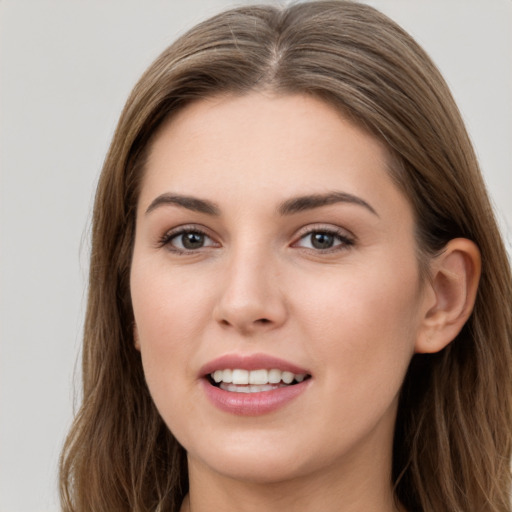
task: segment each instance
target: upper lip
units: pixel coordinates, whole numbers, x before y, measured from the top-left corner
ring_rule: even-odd
[[[202,366],[200,370],[200,376],[203,377],[212,373],[217,370],[232,369],[244,369],[248,371],[262,369],[278,369],[282,371],[288,371],[295,374],[311,374],[307,370],[296,365],[288,361],[272,356],[264,354],[253,354],[249,355],[233,354],[226,354],[211,361]]]

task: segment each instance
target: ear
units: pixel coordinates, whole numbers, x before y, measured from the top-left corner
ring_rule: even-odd
[[[421,326],[415,347],[416,353],[433,353],[442,350],[457,336],[472,312],[476,296],[481,270],[481,258],[479,249],[474,242],[463,238],[458,238],[450,241],[441,254],[433,259],[431,265],[431,279],[426,285],[427,289],[425,295],[424,311],[421,321]]]
[[[140,344],[138,330],[136,323],[134,321],[133,328],[133,333],[134,345],[137,350],[140,351]]]

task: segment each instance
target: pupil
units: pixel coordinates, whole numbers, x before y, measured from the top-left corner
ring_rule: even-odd
[[[183,246],[187,249],[194,249],[202,247],[204,244],[204,237],[201,233],[197,233],[191,232],[193,233],[187,233],[182,236],[182,240]]]
[[[321,249],[326,249],[332,247],[334,241],[334,237],[330,234],[318,232],[312,235],[312,244],[314,248]]]

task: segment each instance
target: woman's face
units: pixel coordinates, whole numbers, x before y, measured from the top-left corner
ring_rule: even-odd
[[[141,189],[131,276],[131,290],[135,319],[135,336],[151,395],[166,424],[188,452],[190,467],[231,477],[262,482],[282,480],[321,471],[388,469],[398,393],[418,338],[425,307],[416,255],[411,205],[388,177],[389,156],[382,144],[347,120],[325,103],[303,95],[277,96],[258,92],[246,95],[217,97],[191,104],[163,126],[153,144]]]

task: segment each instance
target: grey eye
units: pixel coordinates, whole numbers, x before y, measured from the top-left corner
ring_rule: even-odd
[[[303,236],[300,240],[298,244],[301,248],[302,247],[319,250],[327,250],[339,245],[343,244],[345,242],[340,235],[326,231],[311,231],[311,232]]]
[[[201,233],[197,232],[189,232],[181,234],[177,237],[181,242],[182,248],[189,250],[199,249],[205,245],[205,235]]]
[[[353,240],[344,234],[329,230],[319,230],[313,230],[303,235],[295,245],[295,246],[313,250],[326,252],[330,250],[341,250],[349,247],[353,245]]]
[[[332,234],[324,232],[314,232],[309,235],[311,242],[312,247],[316,249],[328,249],[332,247],[335,243],[335,239],[336,237]]]
[[[201,231],[189,230],[184,230],[172,235],[167,236],[164,244],[178,251],[192,251],[201,249],[205,247],[212,247],[217,244],[207,235]]]

